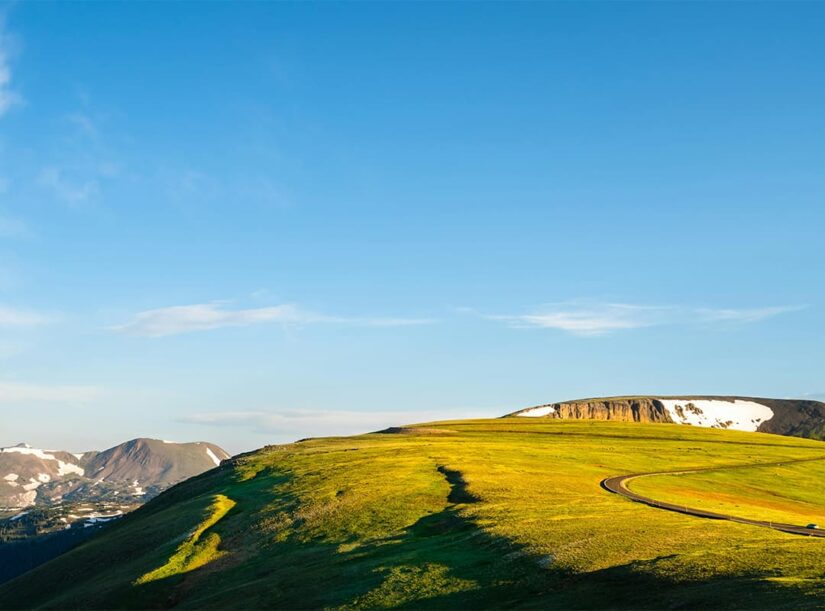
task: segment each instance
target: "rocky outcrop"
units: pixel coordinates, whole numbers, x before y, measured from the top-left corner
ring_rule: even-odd
[[[520,410],[507,415],[512,416],[547,418],[605,420],[628,422],[672,423],[720,428],[729,428],[825,440],[825,403],[811,400],[772,399],[732,396],[708,396],[662,397],[641,396],[637,397],[614,397],[585,399],[541,405]],[[766,413],[752,416],[752,420],[736,422],[734,416],[750,418],[747,411],[753,408],[767,408]],[[714,416],[708,409],[708,405],[722,412]],[[733,416],[729,419],[725,418],[727,413]]]
[[[825,403],[812,400],[763,399],[755,399],[771,408],[774,413],[773,418],[761,424],[758,429],[761,432],[825,440]]]
[[[609,398],[607,399],[591,399],[556,403],[526,409],[509,415],[529,416],[533,414],[551,418],[573,419],[609,420],[625,422],[672,422],[671,418],[661,402],[652,398]]]

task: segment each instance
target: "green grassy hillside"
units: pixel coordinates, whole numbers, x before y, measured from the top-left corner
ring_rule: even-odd
[[[264,448],[171,489],[82,546],[0,588],[0,608],[327,608],[468,608],[517,606],[551,608],[818,608],[825,605],[825,541],[740,524],[699,519],[644,506],[600,489],[600,481],[609,475],[825,457],[825,442],[677,425],[519,419],[439,422],[382,434],[312,440],[290,445]],[[717,485],[734,508],[775,498],[777,507],[803,523],[823,514],[822,462],[768,477],[761,468],[737,470],[735,481],[721,471],[705,472],[674,488],[666,476],[633,481],[651,494],[692,496],[702,503]]]
[[[633,480],[631,487],[634,492],[662,501],[750,519],[797,524],[817,523],[825,529],[825,461],[754,467],[741,469],[654,476]]]

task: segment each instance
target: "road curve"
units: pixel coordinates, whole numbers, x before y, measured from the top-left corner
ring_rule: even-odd
[[[770,463],[760,463],[722,467],[699,468],[674,471],[656,472],[622,475],[610,477],[602,480],[601,487],[608,491],[625,497],[633,501],[642,503],[657,508],[702,518],[731,521],[738,523],[768,528],[791,534],[825,538],[825,530],[811,529],[804,526],[774,522],[754,520],[730,515],[717,513],[659,501],[638,494],[629,489],[626,484],[633,479],[646,476],[663,475],[669,475],[726,469],[778,466],[787,464],[825,460],[825,456],[818,458],[792,460]]]

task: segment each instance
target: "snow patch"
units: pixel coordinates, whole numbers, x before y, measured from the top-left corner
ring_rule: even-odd
[[[124,515],[124,511],[119,510],[107,514],[96,512],[84,517],[85,522],[84,527],[95,524],[108,522],[118,518]]]
[[[37,489],[41,484],[43,482],[33,479],[35,478],[30,478],[30,483],[23,485],[24,490],[28,491],[32,491]]]
[[[206,447],[206,452],[209,457],[214,463],[217,466],[219,466],[221,461],[220,460],[209,447]]]
[[[83,476],[85,473],[84,469],[76,465],[70,463],[66,463],[58,460],[58,475],[62,476],[74,473],[78,475]]]
[[[554,411],[553,406],[540,406],[524,410],[516,414],[517,416],[526,417],[542,417],[548,415]]]
[[[16,496],[15,499],[18,499],[18,507],[24,507],[34,505],[36,500],[37,494],[36,490],[31,490]]]
[[[734,401],[716,400],[664,399],[659,399],[667,411],[672,421],[676,423],[704,427],[729,429],[753,432],[764,422],[770,420],[774,415],[773,411],[767,406],[755,402],[738,399]]]
[[[11,482],[15,482],[19,479],[19,475],[15,473],[10,473],[2,478],[6,481]]]
[[[4,448],[0,449],[0,452],[5,453],[18,453],[26,455],[33,455],[44,460],[56,460],[56,458],[52,455],[43,450],[32,448],[26,445],[19,445],[12,447]]]
[[[4,448],[0,448],[0,453],[16,453],[34,456],[42,460],[52,460],[58,462],[58,475],[63,476],[71,473],[75,473],[79,475],[84,475],[84,470],[80,467],[74,464],[65,462],[60,460],[52,454],[44,450],[32,448],[26,445],[19,445],[14,447]]]

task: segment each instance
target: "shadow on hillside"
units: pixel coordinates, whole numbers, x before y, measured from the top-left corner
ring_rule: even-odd
[[[407,605],[401,608],[438,609],[481,608],[532,608],[569,610],[590,609],[640,610],[682,609],[734,610],[812,610],[824,608],[825,592],[807,594],[801,590],[772,584],[762,575],[735,575],[701,581],[680,582],[654,575],[639,564],[634,563],[588,573],[578,573],[533,565],[528,570],[545,572],[545,578],[519,579],[481,583],[478,590],[468,593],[460,592],[436,596]]]
[[[341,546],[292,536],[276,541],[264,531],[252,532],[229,519],[220,529],[228,550],[237,550],[231,562],[209,565],[186,575],[161,580],[142,590],[143,597],[109,598],[114,607],[183,607],[223,609],[270,608],[309,609],[342,607],[431,609],[487,609],[492,608],[597,609],[819,609],[823,600],[768,582],[761,575],[743,575],[705,581],[681,583],[654,575],[657,562],[668,562],[667,557],[580,575],[554,566],[551,558],[531,554],[522,546],[489,533],[466,515],[467,504],[474,501],[460,472],[441,467],[440,471],[452,487],[444,510],[425,516],[396,536],[353,546]],[[271,474],[249,480],[234,516],[254,515],[275,501],[281,508],[295,508],[296,499],[284,496],[276,500],[279,479]]]
[[[529,553],[526,548],[506,539],[492,535],[461,514],[461,504],[479,501],[467,489],[461,472],[438,467],[452,487],[448,500],[453,504],[442,511],[422,518],[393,541],[405,552],[394,554],[397,562],[419,567],[433,564],[447,566],[449,577],[462,582],[474,582],[472,589],[443,594],[429,595],[424,591],[408,600],[396,600],[396,607],[414,609],[429,608],[444,609],[534,607],[546,609],[765,609],[821,609],[824,599],[772,583],[759,575],[738,575],[701,581],[680,582],[655,575],[653,571],[657,562],[668,558],[655,559],[588,573],[577,573],[552,566],[552,558]],[[362,551],[366,554],[381,554],[382,543]],[[391,573],[392,565],[376,569],[384,575]],[[373,601],[361,598],[364,603]]]
[[[449,503],[459,504],[464,503],[474,503],[480,501],[477,497],[471,494],[467,489],[467,483],[460,471],[449,469],[442,465],[437,468],[438,472],[442,473],[450,485],[451,489],[447,499]]]

